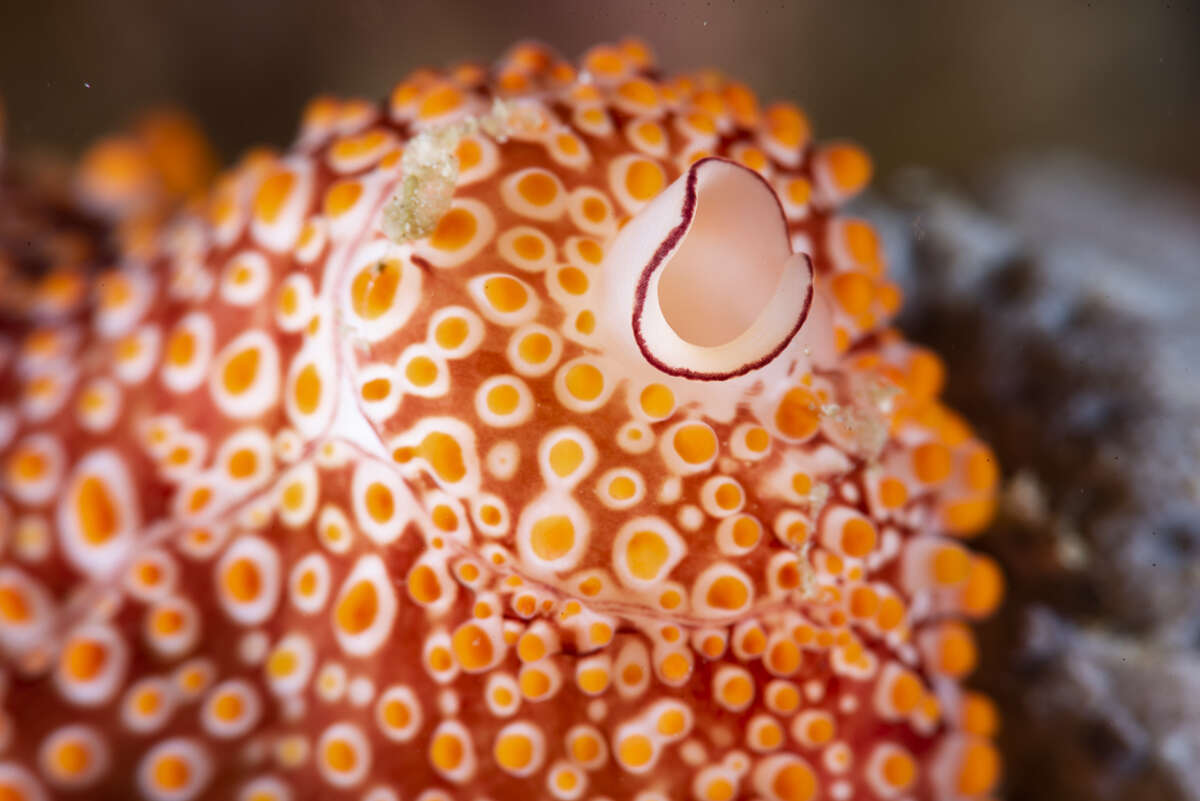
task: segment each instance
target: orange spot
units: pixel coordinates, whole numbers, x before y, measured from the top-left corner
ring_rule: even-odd
[[[297,408],[303,414],[312,414],[316,410],[320,400],[321,390],[321,381],[319,373],[314,364],[308,364],[301,370],[297,376],[293,391]]]
[[[967,460],[966,471],[967,484],[973,491],[984,492],[991,491],[996,485],[998,478],[998,470],[996,460],[993,453],[987,448],[981,447],[972,451]]]
[[[841,547],[844,553],[851,557],[860,558],[871,552],[875,547],[877,535],[874,526],[867,519],[860,517],[852,517],[843,524],[841,539]]]
[[[413,568],[409,575],[408,584],[410,594],[420,603],[431,603],[441,598],[441,586],[435,571],[427,565],[421,564]]]
[[[674,409],[675,401],[672,391],[664,385],[655,383],[649,385],[643,389],[640,395],[640,403],[643,411],[650,417],[656,419],[665,418]]]
[[[954,678],[963,678],[973,670],[977,662],[977,649],[969,628],[962,623],[944,623],[939,630],[937,649],[937,667],[943,673]]]
[[[618,758],[626,766],[636,768],[642,767],[648,764],[653,756],[654,751],[652,743],[646,736],[638,734],[628,736],[618,745]]]
[[[250,476],[255,472],[257,465],[257,458],[254,452],[248,449],[239,449],[230,458],[228,465],[229,474],[236,479],[244,479]]]
[[[494,276],[485,280],[483,286],[483,292],[490,305],[498,311],[504,313],[511,313],[524,307],[528,301],[528,292],[519,280],[507,276]]]
[[[527,173],[518,180],[516,187],[517,191],[525,201],[536,206],[545,206],[553,202],[559,193],[557,180],[549,173],[539,170],[535,170]]]
[[[999,713],[995,703],[988,697],[979,692],[971,691],[966,691],[963,697],[963,703],[961,715],[961,725],[963,730],[971,734],[986,738],[994,737],[999,728]]]
[[[470,331],[468,322],[462,317],[447,317],[438,324],[435,330],[435,340],[440,347],[449,350],[454,350],[464,343]]]
[[[849,271],[836,274],[833,278],[831,284],[834,295],[842,309],[848,314],[854,317],[858,317],[868,312],[873,298],[873,286],[870,278],[862,272],[856,271]]]
[[[726,482],[716,489],[714,496],[716,503],[722,510],[729,511],[738,506],[742,500],[742,490],[739,489],[736,483],[730,482]]]
[[[188,331],[180,328],[172,334],[168,341],[166,349],[166,359],[169,364],[179,367],[185,366],[191,362],[195,353],[195,337]]]
[[[891,477],[882,479],[879,486],[880,499],[884,507],[891,509],[897,508],[903,506],[907,500],[907,489],[905,485],[901,480]]]
[[[519,682],[522,694],[529,698],[534,699],[543,697],[548,693],[551,687],[550,679],[542,670],[527,668],[520,673]]]
[[[756,626],[745,633],[742,639],[742,650],[751,656],[759,655],[764,651],[766,643],[766,639],[762,629]]]
[[[967,499],[952,502],[946,505],[943,514],[944,523],[949,531],[959,536],[970,536],[986,528],[993,518],[995,511],[995,498],[990,497]]]
[[[594,240],[585,238],[578,241],[578,250],[581,257],[589,263],[598,265],[603,261],[604,253],[603,248]]]
[[[99,546],[107,542],[117,533],[119,526],[119,516],[116,504],[103,480],[95,476],[87,476],[80,484],[76,494],[76,508],[79,519],[83,537],[89,544]]]
[[[943,546],[938,548],[933,557],[932,562],[933,575],[936,582],[942,586],[956,585],[966,580],[969,574],[971,565],[969,556],[965,549],[957,546]]]
[[[587,292],[589,283],[587,277],[582,271],[575,267],[568,266],[561,269],[557,275],[559,282],[563,289],[569,294],[579,296]]]
[[[242,700],[236,693],[225,693],[218,696],[213,703],[213,712],[214,716],[223,721],[235,721],[242,716],[244,709],[244,705]]]
[[[440,218],[434,233],[430,236],[430,242],[434,248],[444,251],[457,251],[469,244],[475,236],[478,229],[478,223],[474,215],[468,210],[464,208],[453,208]]]
[[[789,640],[779,640],[769,653],[769,662],[773,671],[780,675],[792,675],[799,669],[801,661],[801,654],[797,645]]]
[[[905,614],[904,603],[894,596],[887,596],[881,600],[876,620],[879,627],[885,631],[891,630],[903,622]]]
[[[706,595],[706,600],[709,605],[719,609],[734,610],[742,608],[748,601],[748,591],[744,583],[739,579],[732,576],[721,576],[714,581]]]
[[[870,182],[873,170],[872,162],[866,152],[856,145],[849,143],[836,143],[823,148],[818,158],[828,169],[835,186],[841,194],[850,195],[858,193]]]
[[[107,661],[107,651],[101,643],[88,639],[79,639],[69,645],[62,657],[62,670],[75,681],[85,682],[93,679],[100,674]]]
[[[912,757],[903,752],[894,752],[885,759],[882,766],[882,774],[885,781],[892,787],[901,790],[908,788],[916,778],[916,764]]]
[[[574,545],[575,538],[574,527],[569,518],[563,515],[553,515],[538,520],[533,526],[531,534],[531,546],[535,554],[540,558],[547,561],[554,561],[567,554]]]
[[[666,177],[662,167],[656,162],[644,158],[635,160],[629,165],[625,178],[625,189],[633,199],[640,202],[648,201],[654,197],[662,190],[666,183]]]
[[[608,488],[609,495],[616,500],[627,500],[631,498],[635,495],[637,487],[635,482],[627,476],[618,476],[611,481]]]
[[[589,196],[582,203],[582,212],[585,218],[591,222],[597,224],[604,221],[608,215],[608,206],[604,201],[595,196]]]
[[[811,719],[806,730],[806,736],[812,742],[818,744],[824,744],[834,738],[835,730],[832,720],[828,716],[820,715]]]
[[[912,673],[905,672],[898,675],[891,686],[889,694],[892,705],[899,714],[907,714],[915,709],[923,696],[924,692],[920,682]]]
[[[754,695],[754,686],[746,675],[737,674],[727,680],[720,689],[721,699],[729,706],[733,708],[740,708],[750,703]]]
[[[991,557],[977,556],[971,560],[966,583],[963,593],[961,603],[963,611],[975,618],[985,617],[993,612],[999,604],[1004,594],[1004,577],[999,567]]]
[[[334,183],[326,193],[323,204],[325,215],[332,218],[342,215],[351,209],[362,195],[362,185],[358,180],[346,179]]]
[[[512,244],[514,250],[519,257],[531,261],[536,261],[542,258],[546,252],[546,248],[544,242],[538,237],[531,234],[524,234],[513,239]]]
[[[429,357],[418,355],[410,360],[405,367],[405,378],[414,386],[423,388],[433,385],[437,379],[438,373],[438,367]]]
[[[649,581],[656,578],[669,556],[669,549],[666,543],[660,535],[652,531],[639,531],[634,533],[630,539],[626,549],[626,556],[631,573],[636,577],[644,581]]]
[[[351,298],[355,313],[364,319],[375,320],[382,316],[392,307],[397,289],[402,277],[401,262],[397,259],[386,259],[370,265],[361,270],[354,278],[351,288]]]
[[[374,402],[382,400],[387,397],[390,391],[390,381],[385,378],[378,378],[367,382],[362,386],[361,393],[363,399],[369,402]]]
[[[241,394],[251,387],[256,377],[260,358],[258,348],[251,347],[236,354],[227,363],[223,372],[223,383],[225,388],[230,394],[237,395]]]
[[[635,78],[621,84],[617,91],[620,97],[632,103],[645,107],[652,107],[657,106],[659,99],[658,89],[653,83],[643,78]]]
[[[352,771],[357,764],[357,755],[353,747],[346,740],[334,738],[327,743],[324,752],[324,760],[328,767],[335,772],[344,773]]]
[[[867,586],[857,586],[851,592],[849,598],[849,611],[852,616],[859,618],[867,618],[875,615],[879,606],[878,594],[871,588]]]
[[[789,103],[775,103],[767,109],[765,123],[769,135],[784,147],[793,150],[802,148],[809,141],[811,134],[811,128],[808,120],[800,109]]]
[[[432,432],[424,438],[416,453],[407,448],[399,448],[392,454],[398,462],[406,462],[418,453],[426,461],[437,476],[446,482],[457,482],[466,475],[466,468],[463,458],[461,448],[453,436],[440,432]]]
[[[789,181],[786,186],[787,197],[791,203],[797,206],[802,206],[807,205],[811,196],[811,185],[807,179],[803,178],[796,178]]]
[[[342,139],[333,144],[331,148],[331,156],[344,161],[355,160],[365,157],[377,151],[388,142],[388,134],[382,129],[374,128],[360,135]]]
[[[962,762],[958,773],[957,789],[960,794],[967,797],[979,797],[990,791],[999,779],[1001,760],[996,748],[986,740],[974,738],[968,744],[962,757]]]
[[[785,394],[776,411],[775,424],[783,435],[793,439],[807,439],[815,433],[819,424],[819,403],[817,397],[807,390],[799,387],[794,387]]]
[[[683,461],[692,465],[702,464],[715,457],[717,446],[716,434],[708,426],[702,423],[695,423],[682,426],[676,431],[673,440],[673,447]]]
[[[549,450],[548,459],[552,471],[557,475],[564,478],[578,470],[584,459],[585,454],[581,445],[572,438],[564,438],[555,443]]]
[[[386,724],[391,727],[397,729],[402,729],[408,725],[412,718],[411,711],[407,704],[397,699],[390,699],[384,705],[382,711],[382,716]]]
[[[477,141],[473,139],[466,138],[461,140],[456,150],[456,156],[458,160],[460,171],[464,172],[473,168],[481,162],[483,157],[482,149]]]
[[[391,492],[384,484],[377,482],[373,482],[367,488],[365,494],[365,503],[368,514],[377,523],[385,523],[393,517],[394,511],[394,500]]]
[[[295,185],[295,176],[287,170],[277,170],[267,177],[260,186],[256,194],[254,202],[255,213],[258,218],[269,224],[276,221]]]
[[[850,256],[858,264],[866,268],[869,273],[878,277],[881,272],[882,267],[878,234],[870,224],[862,220],[850,219],[843,222],[843,231],[844,241]]]
[[[937,483],[943,481],[949,476],[951,469],[951,455],[949,450],[946,446],[936,442],[927,442],[917,447],[913,453],[913,469],[918,478],[925,483]]]
[[[605,645],[612,639],[613,633],[612,629],[608,624],[598,622],[592,624],[589,629],[589,639],[595,644]]]
[[[533,744],[528,736],[521,734],[510,734],[501,735],[496,742],[494,749],[494,756],[499,766],[512,771],[519,771],[529,766],[533,759],[534,753]]]
[[[360,581],[351,587],[339,603],[335,614],[338,625],[345,631],[351,634],[359,634],[368,629],[374,621],[378,611],[379,601],[375,586],[370,581]]]
[[[576,364],[567,371],[565,378],[566,389],[574,397],[582,401],[592,401],[600,396],[604,388],[604,374],[595,366],[588,364]]]
[[[626,61],[622,54],[614,48],[609,46],[598,46],[590,50],[584,61],[585,69],[595,74],[603,76],[612,76],[622,73],[626,68]]]
[[[452,638],[452,648],[460,664],[465,670],[476,671],[484,669],[492,662],[494,655],[494,649],[491,639],[481,627],[473,623],[469,623],[457,628]]]
[[[252,560],[241,558],[232,562],[226,571],[224,578],[224,585],[226,590],[231,597],[240,603],[248,603],[254,600],[259,596],[262,586],[261,576],[258,568]]]
[[[60,775],[66,777],[76,777],[82,775],[92,762],[90,749],[80,740],[67,740],[56,747],[52,756],[52,760],[55,771]]]
[[[422,97],[418,111],[418,115],[423,119],[431,119],[450,112],[460,107],[463,102],[463,95],[454,85],[444,84],[429,91]]]
[[[159,758],[154,765],[152,771],[153,782],[158,788],[169,791],[179,791],[187,785],[191,777],[191,771],[187,762],[180,756],[169,754]]]
[[[599,756],[600,752],[600,744],[596,738],[587,734],[582,734],[575,737],[570,744],[570,749],[572,757],[578,762],[586,764],[591,762]]]
[[[769,447],[770,441],[770,436],[766,430],[760,427],[754,427],[745,433],[745,443],[747,448],[751,451],[757,453],[762,453]]]
[[[524,337],[518,345],[518,354],[525,361],[532,364],[542,363],[549,358],[553,350],[553,344],[549,337],[541,333],[533,333]]]
[[[291,651],[285,650],[280,650],[273,653],[268,660],[266,667],[267,674],[275,678],[282,678],[290,675],[294,672],[298,665],[296,657]]]
[[[434,526],[443,531],[449,532],[454,530],[458,525],[458,517],[448,505],[440,504],[433,509],[431,517]]]

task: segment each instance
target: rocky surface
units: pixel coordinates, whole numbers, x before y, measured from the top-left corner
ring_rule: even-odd
[[[996,448],[1006,473],[1007,489],[999,521],[979,544],[1000,558],[1008,572],[1010,597],[1005,612],[982,633],[985,664],[978,683],[996,695],[1006,715],[1001,741],[1008,755],[1006,797],[1023,801],[1195,801],[1200,798],[1200,313],[1200,198],[1070,157],[1046,157],[996,171],[971,197],[918,170],[902,174],[862,213],[881,224],[895,271],[907,284],[905,332],[936,349],[948,362],[949,398]]]

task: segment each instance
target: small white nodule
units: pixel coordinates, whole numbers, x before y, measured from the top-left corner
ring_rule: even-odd
[[[719,380],[737,376],[766,365],[785,348],[802,326],[812,301],[812,267],[805,254],[791,254],[785,217],[773,190],[757,173],[739,164],[718,158],[700,160],[626,224],[610,247],[602,271],[602,315],[611,335],[626,345],[636,348],[647,361],[665,373],[698,380]]]

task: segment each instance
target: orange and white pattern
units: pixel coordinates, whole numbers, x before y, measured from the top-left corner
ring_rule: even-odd
[[[870,181],[870,158],[851,143],[815,144],[805,114],[787,102],[762,106],[749,89],[712,71],[662,78],[642,43],[596,46],[573,66],[539,45],[518,45],[491,71],[475,65],[414,72],[382,104],[319,98],[305,112],[297,144],[284,155],[257,150],[217,180],[206,200],[168,220],[108,273],[47,275],[28,310],[36,320],[0,342],[0,799],[136,798],[146,801],[356,799],[770,799],[774,801],[990,801],[1000,773],[994,705],[962,685],[978,658],[969,623],[993,612],[1004,590],[997,564],[963,544],[991,520],[998,473],[992,453],[940,401],[942,362],[888,326],[901,301],[873,229],[837,209]],[[635,313],[613,314],[613,250],[707,163],[769,198],[802,297],[769,357],[725,378],[664,370],[612,337]],[[405,187],[405,147],[441,125],[471,129],[457,140],[453,197],[425,237],[397,243],[383,233],[383,209]],[[737,237],[759,223],[699,209],[695,218],[732,270],[743,270]],[[660,301],[668,323],[693,286]],[[46,310],[87,303],[71,325]],[[470,122],[510,108],[509,128]]]

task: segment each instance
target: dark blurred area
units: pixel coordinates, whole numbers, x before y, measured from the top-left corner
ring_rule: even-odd
[[[573,57],[593,43],[632,33],[646,38],[668,70],[715,66],[741,77],[763,96],[796,99],[808,110],[819,135],[856,137],[876,156],[882,176],[913,162],[961,177],[1014,154],[1068,149],[1200,186],[1200,3],[1153,0],[994,0],[990,2],[733,2],[725,0],[578,2],[447,2],[319,2],[315,0],[208,0],[199,3],[132,0],[22,2],[0,1],[0,94],[8,100],[12,142],[18,150],[36,144],[76,150],[99,133],[117,128],[143,107],[166,102],[180,104],[197,115],[228,159],[252,143],[287,144],[304,101],[319,91],[380,97],[413,67],[469,59],[492,61],[517,38],[538,37]]]

